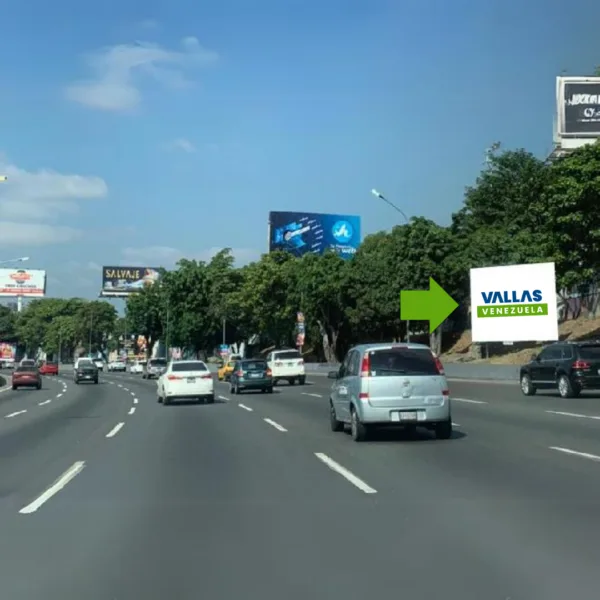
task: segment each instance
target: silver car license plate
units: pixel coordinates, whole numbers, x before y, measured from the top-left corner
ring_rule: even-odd
[[[400,411],[399,413],[400,421],[417,421],[418,419],[418,413],[415,411]]]

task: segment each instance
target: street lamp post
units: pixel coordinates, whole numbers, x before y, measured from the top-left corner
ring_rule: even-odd
[[[388,199],[376,189],[372,189],[371,192],[373,195],[387,203],[390,206],[403,216],[403,217],[408,225],[410,221],[406,214],[396,205]],[[410,321],[407,321],[407,342],[410,342]]]
[[[25,262],[29,260],[29,257],[21,257],[0,261],[0,265],[8,264],[16,262]],[[23,296],[17,296],[17,312],[21,312],[23,307]],[[4,176],[0,176],[0,181],[5,181],[7,177],[1,178]]]

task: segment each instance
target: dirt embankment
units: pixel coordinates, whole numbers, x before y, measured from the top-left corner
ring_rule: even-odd
[[[471,331],[466,331],[450,349],[442,355],[444,362],[459,362],[519,365],[529,361],[532,353],[538,353],[542,347],[540,343],[517,343],[507,346],[497,343],[484,344],[482,350],[484,358],[474,359],[471,350]],[[559,325],[559,339],[572,341],[600,338],[600,318],[581,317],[575,320],[569,320]]]

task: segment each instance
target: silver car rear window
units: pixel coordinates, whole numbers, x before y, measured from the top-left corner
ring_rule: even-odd
[[[423,376],[440,375],[435,360],[432,354],[428,349],[412,348],[400,348],[376,350],[369,352],[370,377],[383,377],[407,375],[412,376]]]

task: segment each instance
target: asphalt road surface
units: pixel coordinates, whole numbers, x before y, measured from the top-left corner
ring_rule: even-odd
[[[396,596],[412,600],[585,600],[600,598],[599,561],[595,532],[600,528],[600,398],[561,399],[556,395],[524,398],[516,385],[451,381],[456,435],[449,441],[437,441],[426,431],[411,437],[399,432],[383,432],[372,441],[356,445],[346,434],[329,432],[327,404],[329,380],[315,376],[308,386],[279,385],[274,395],[250,393],[233,397],[225,384],[217,384],[219,400],[213,405],[161,405],[156,402],[155,384],[127,374],[102,374],[100,385],[75,385],[69,378],[45,378],[42,391],[0,392],[0,597],[7,600],[198,600],[359,599]]]

